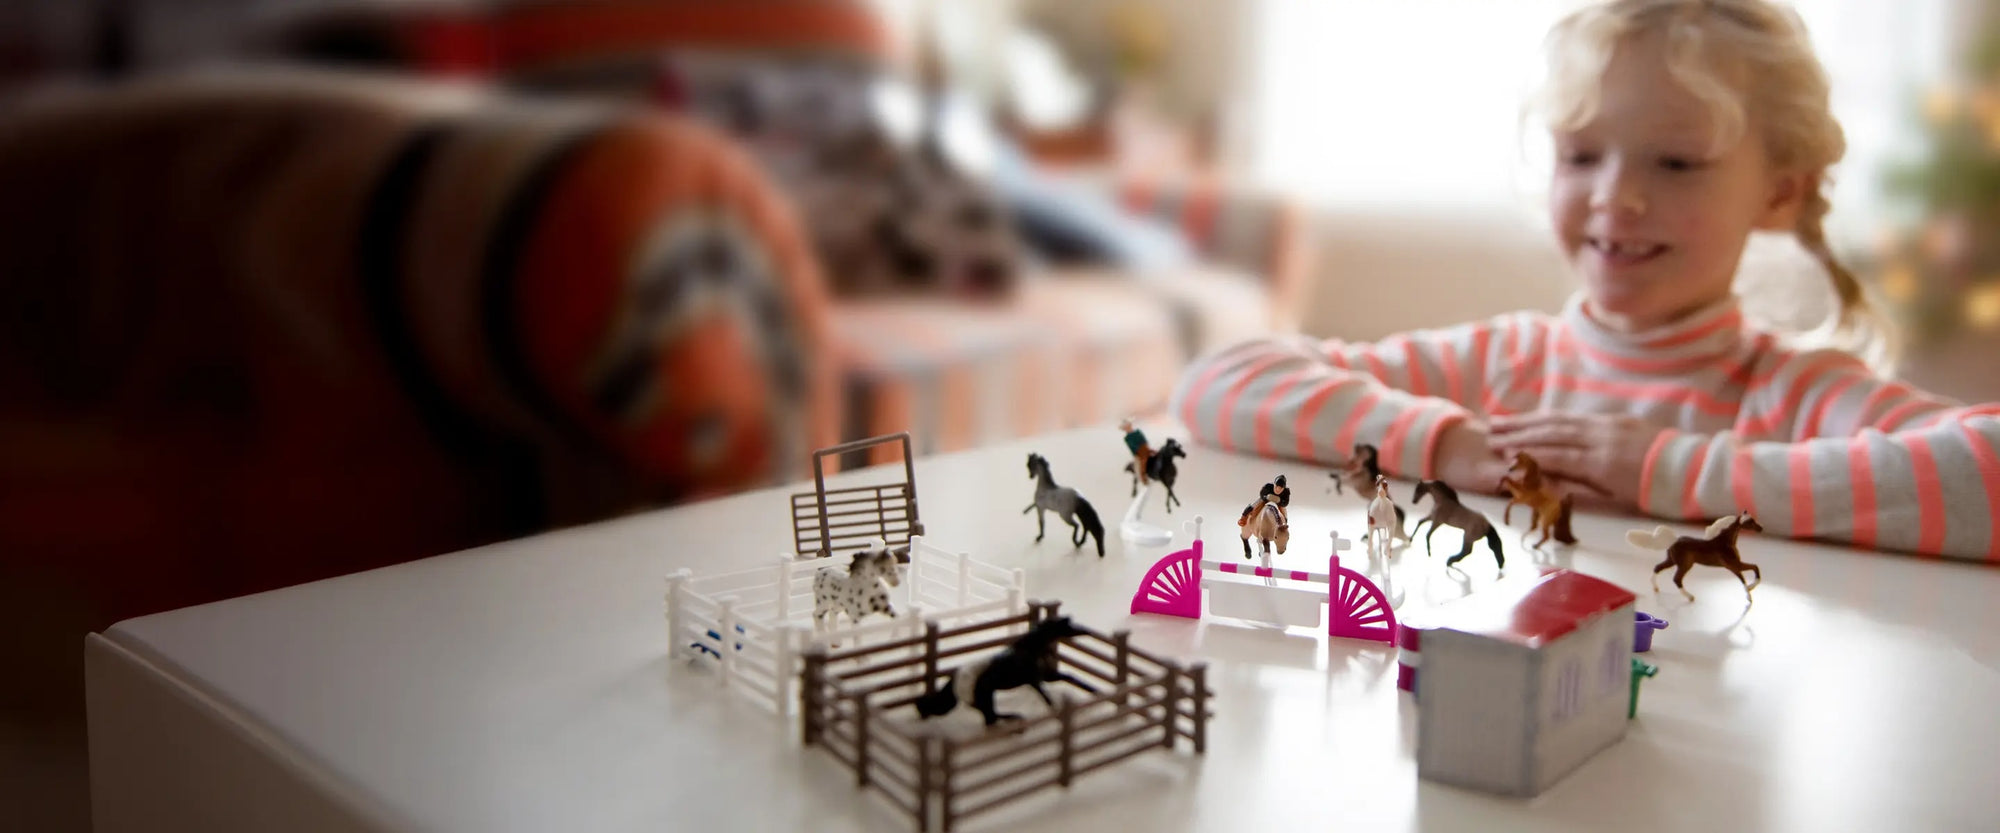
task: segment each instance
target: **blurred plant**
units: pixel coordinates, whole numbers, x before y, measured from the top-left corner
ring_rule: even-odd
[[[1967,330],[2000,331],[2000,17],[1978,39],[1958,77],[1919,96],[1917,119],[1922,129],[1923,149],[1914,162],[1890,169],[1886,184],[1891,195],[1903,202],[1908,220],[1890,230],[1882,242],[1881,290],[1897,309],[1913,342],[1921,345],[1946,340]]]

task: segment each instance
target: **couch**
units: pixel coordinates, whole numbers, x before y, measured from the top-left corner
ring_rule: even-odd
[[[339,575],[660,505],[793,480],[805,473],[810,449],[885,431],[912,430],[926,454],[1159,408],[1191,351],[1285,323],[1306,269],[1295,210],[1283,201],[1243,198],[1220,183],[1062,181],[1045,187],[1183,230],[1193,257],[1140,270],[1104,257],[1027,272],[1004,297],[836,296],[791,198],[749,149],[717,126],[595,97],[510,93],[474,55],[488,33],[459,21],[422,41],[457,57],[448,77],[303,68],[197,72],[28,95],[0,108],[0,323],[0,607],[7,667],[38,683],[4,691],[7,712],[75,714],[79,635],[124,618]]]

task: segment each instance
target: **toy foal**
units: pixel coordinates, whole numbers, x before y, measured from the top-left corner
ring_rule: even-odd
[[[1666,526],[1658,526],[1653,531],[1633,530],[1626,533],[1628,542],[1641,548],[1665,551],[1667,557],[1655,566],[1653,573],[1653,590],[1658,593],[1658,574],[1669,567],[1677,568],[1672,580],[1691,603],[1695,596],[1684,588],[1683,578],[1695,564],[1714,566],[1730,570],[1744,586],[1747,600],[1753,601],[1751,591],[1761,583],[1761,570],[1757,565],[1743,562],[1740,557],[1737,541],[1740,531],[1762,532],[1763,528],[1749,512],[1743,512],[1717,520],[1711,524],[1705,537],[1679,536]],[[1753,582],[1743,576],[1747,572],[1755,574],[1757,581]]]

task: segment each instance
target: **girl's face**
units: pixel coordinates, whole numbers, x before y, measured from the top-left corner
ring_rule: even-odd
[[[1556,162],[1551,192],[1551,213],[1563,253],[1583,278],[1592,314],[1617,330],[1638,331],[1670,323],[1727,295],[1750,231],[1791,229],[1804,192],[1805,177],[1771,170],[1753,116],[1741,139],[1725,147],[1715,147],[1715,124],[1708,107],[1669,76],[1661,37],[1641,36],[1620,45],[1601,80],[1599,106],[1592,121],[1576,129],[1555,131]]]

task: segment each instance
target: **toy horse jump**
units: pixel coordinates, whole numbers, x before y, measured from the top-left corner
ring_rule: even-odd
[[[1142,472],[1136,459],[1125,466],[1125,471],[1133,475],[1133,496],[1137,496],[1141,484],[1149,482],[1158,482],[1164,487],[1166,511],[1171,512],[1173,508],[1181,503],[1173,490],[1177,477],[1177,467],[1174,458],[1185,458],[1186,452],[1176,439],[1168,438],[1160,449],[1148,455]]]
[[[821,567],[814,577],[814,628],[824,631],[829,623],[836,624],[838,616],[844,613],[851,622],[858,625],[864,617],[873,613],[882,613],[894,619],[896,615],[883,582],[890,586],[900,585],[899,561],[883,541],[876,540],[869,548],[855,552],[845,573],[834,567]]]
[[[1072,623],[1068,615],[1045,619],[989,660],[965,665],[953,672],[951,682],[920,697],[915,704],[922,719],[944,716],[968,700],[980,711],[989,727],[1001,721],[1022,719],[1020,714],[998,712],[995,703],[995,692],[1030,685],[1053,710],[1055,703],[1043,684],[1058,681],[1068,682],[1088,692],[1097,693],[1096,688],[1059,668],[1056,650],[1062,640],[1089,633]]]
[[[1646,549],[1664,551],[1667,557],[1653,568],[1653,590],[1658,593],[1658,574],[1670,567],[1677,568],[1672,580],[1691,603],[1695,596],[1684,588],[1683,578],[1695,564],[1714,566],[1730,570],[1745,587],[1746,599],[1753,601],[1751,593],[1761,582],[1761,571],[1758,565],[1742,562],[1736,542],[1741,531],[1763,532],[1763,528],[1749,512],[1743,512],[1714,521],[1708,529],[1706,537],[1679,536],[1666,526],[1658,526],[1653,531],[1631,530],[1626,535],[1629,544]],[[1752,582],[1744,577],[1745,572],[1755,573],[1756,581]]]
[[[1543,534],[1532,547],[1540,548],[1552,538],[1560,544],[1573,545],[1578,542],[1571,529],[1572,497],[1568,495],[1557,496],[1547,485],[1536,460],[1524,452],[1517,452],[1513,463],[1508,470],[1509,474],[1520,471],[1522,475],[1518,481],[1511,477],[1503,477],[1499,484],[1500,489],[1508,493],[1510,498],[1503,512],[1503,523],[1511,523],[1511,510],[1518,504],[1527,507],[1530,512],[1530,527],[1521,535],[1521,543],[1526,544],[1527,536],[1538,530]]]
[[[1037,543],[1041,542],[1045,534],[1045,512],[1055,512],[1062,521],[1072,527],[1072,546],[1081,547],[1088,538],[1095,536],[1097,553],[1102,558],[1105,554],[1102,523],[1093,507],[1072,488],[1058,486],[1052,478],[1048,461],[1038,454],[1030,453],[1027,459],[1028,476],[1037,480],[1034,502],[1022,512],[1035,511],[1038,526]]]
[[[1432,526],[1425,536],[1426,552],[1431,553],[1431,537],[1441,525],[1451,525],[1463,531],[1463,545],[1459,553],[1447,559],[1446,566],[1452,566],[1469,555],[1479,539],[1484,539],[1495,557],[1497,566],[1504,569],[1504,557],[1499,536],[1489,519],[1477,511],[1463,505],[1454,489],[1441,481],[1425,480],[1418,483],[1412,501],[1414,505],[1422,501],[1427,495],[1433,497],[1434,507],[1428,516],[1418,521],[1412,529],[1413,534],[1427,522]]]

